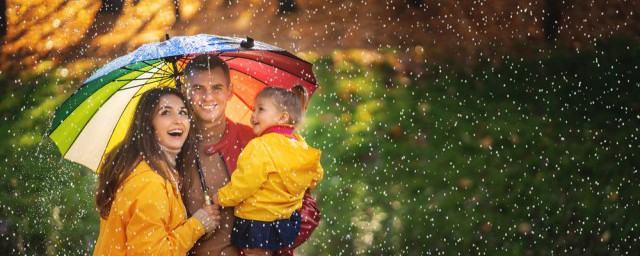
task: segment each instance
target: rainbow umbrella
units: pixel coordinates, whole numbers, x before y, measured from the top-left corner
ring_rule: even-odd
[[[201,54],[216,54],[226,61],[230,68],[234,95],[227,105],[227,117],[237,122],[248,123],[255,97],[260,90],[267,86],[275,86],[290,88],[295,85],[302,85],[312,94],[317,87],[311,64],[280,48],[248,38],[237,38],[200,34],[200,35],[174,37],[165,41],[146,44],[126,55],[115,59],[96,71],[79,89],[56,110],[47,134],[57,146],[63,157],[97,171],[104,154],[122,141],[131,123],[133,114],[139,100],[139,95],[152,88],[163,86],[177,87],[181,86],[181,75],[183,69],[190,59]]]

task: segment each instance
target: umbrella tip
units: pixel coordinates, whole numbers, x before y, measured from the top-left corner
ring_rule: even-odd
[[[247,36],[246,39],[247,40],[242,40],[240,44],[241,47],[244,48],[248,49],[253,48],[254,44],[254,39],[252,38]]]

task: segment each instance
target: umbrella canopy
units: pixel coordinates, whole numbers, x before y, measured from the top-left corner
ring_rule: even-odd
[[[64,158],[84,165],[93,170],[98,170],[103,155],[121,142],[130,126],[135,109],[139,100],[139,95],[152,88],[163,86],[175,87],[177,78],[190,59],[201,54],[216,54],[229,64],[234,96],[228,103],[226,113],[229,118],[237,122],[248,123],[255,97],[260,90],[267,86],[275,86],[290,88],[296,85],[303,85],[312,94],[317,87],[311,64],[280,48],[247,38],[247,39],[200,34],[195,36],[180,36],[161,42],[146,44],[126,55],[115,59],[96,71],[79,89],[56,110],[50,128],[47,133],[57,146]]]

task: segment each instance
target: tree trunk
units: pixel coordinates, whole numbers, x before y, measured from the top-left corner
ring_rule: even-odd
[[[423,8],[424,6],[424,4],[423,0],[406,0],[407,4],[411,7],[416,8]]]
[[[279,14],[288,14],[296,12],[298,8],[296,3],[295,0],[279,0],[279,11],[278,9]]]
[[[174,6],[174,13],[176,20],[179,20],[180,15],[179,4],[179,0],[173,0]]]
[[[0,0],[0,37],[2,37],[6,36],[7,32],[8,25],[6,13],[7,6],[6,5],[6,1],[2,0]]]
[[[121,13],[124,4],[124,0],[103,0],[101,6],[99,10],[99,13]]]
[[[549,0],[545,0],[546,7],[546,11],[543,23],[543,29],[545,37],[548,41],[553,41],[556,39],[558,32],[562,15],[561,6],[566,1]]]

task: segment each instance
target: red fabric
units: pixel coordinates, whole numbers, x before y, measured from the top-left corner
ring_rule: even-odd
[[[240,58],[228,58],[222,57],[229,66],[231,70],[236,70],[242,73],[249,75],[254,79],[268,85],[276,86],[288,89],[298,84],[305,87],[311,94],[317,86],[314,82],[311,82],[304,79],[295,74],[290,73],[276,66],[269,65],[269,63],[263,63],[252,60]]]
[[[221,53],[221,58],[226,60],[233,59],[242,59],[251,60],[265,65],[272,66],[297,76],[315,85],[317,82],[312,70],[312,64],[301,59],[294,55],[283,52],[259,51],[237,51],[235,52],[227,52]]]
[[[249,141],[255,137],[251,127],[245,125],[239,124],[227,119],[226,124],[225,132],[219,142],[213,145],[207,146],[205,152],[210,155],[219,152],[225,162],[229,175],[231,175],[235,169],[238,157],[241,152]]]
[[[294,138],[295,140],[295,136],[293,136],[294,127],[293,126],[285,125],[275,125],[265,129],[260,135],[261,136],[270,133],[277,133],[285,136],[289,138]]]
[[[218,143],[206,147],[206,153],[210,155],[219,151],[225,163],[230,176],[236,167],[238,156],[250,140],[255,137],[253,133],[252,128],[246,125],[240,124],[227,119],[225,132]],[[314,198],[307,191],[304,196],[302,205],[299,210],[302,218],[300,233],[291,247],[284,248],[276,252],[276,255],[283,255],[290,256],[294,255],[293,250],[306,241],[317,227],[321,218],[321,214]]]
[[[234,84],[239,84],[242,86],[234,86],[233,89],[234,95],[244,103],[249,109],[253,109],[255,99],[259,92],[263,90],[267,85],[260,81],[253,78],[249,75],[232,69],[230,72],[231,77]],[[227,113],[228,115],[233,113]]]
[[[294,256],[293,250],[308,240],[312,233],[317,227],[321,218],[321,214],[314,198],[310,194],[308,190],[304,196],[302,205],[299,211],[302,217],[301,226],[300,232],[293,245],[276,251],[275,255],[290,256]]]

